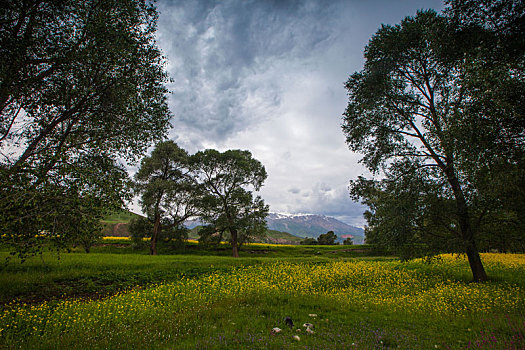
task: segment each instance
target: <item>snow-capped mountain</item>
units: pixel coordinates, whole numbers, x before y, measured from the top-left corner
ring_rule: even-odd
[[[364,240],[364,230],[344,223],[332,217],[322,215],[308,214],[290,214],[270,213],[267,218],[268,228],[279,231],[287,232],[300,237],[311,237],[316,238],[321,234],[332,231],[338,236],[338,240],[342,240],[350,235],[355,244],[362,244]]]
[[[308,214],[293,214],[269,213],[267,220],[269,229],[283,232],[287,232],[293,235],[301,237],[311,237],[316,238],[321,234],[332,231],[338,236],[338,241],[342,242],[346,237],[351,237],[355,244],[362,244],[364,240],[364,229],[346,224],[332,217],[322,215]],[[202,224],[200,219],[188,220],[185,224],[188,228],[192,228]]]

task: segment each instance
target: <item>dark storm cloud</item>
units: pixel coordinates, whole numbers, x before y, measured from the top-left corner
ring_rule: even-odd
[[[190,133],[198,131],[199,135],[216,141],[220,141],[258,122],[261,116],[250,114],[250,97],[258,96],[257,104],[270,115],[280,103],[280,85],[267,79],[258,80],[257,76],[272,68],[274,60],[285,60],[289,57],[309,56],[330,39],[330,28],[324,24],[332,12],[332,7],[316,2],[280,1],[231,1],[217,2],[195,1],[170,1],[159,3],[160,16],[159,21],[159,42],[170,61],[169,72],[174,81],[171,87],[170,105],[175,116],[173,123],[178,130],[184,130]]]

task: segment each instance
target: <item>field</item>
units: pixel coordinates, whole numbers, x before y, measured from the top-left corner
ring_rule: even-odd
[[[483,254],[482,259],[492,280],[483,284],[470,283],[468,264],[463,257],[444,255],[430,263],[421,260],[403,263],[389,257],[371,256],[360,247],[291,246],[254,245],[243,248],[241,259],[227,257],[228,250],[202,250],[194,246],[170,255],[149,256],[132,250],[124,240],[111,240],[88,254],[78,252],[62,253],[59,261],[51,252],[20,265],[14,260],[3,266],[0,276],[2,310],[0,316],[0,346],[7,348],[69,348],[264,349],[392,349],[521,349],[525,347],[525,254]],[[290,328],[284,323],[285,317],[290,317],[295,325]],[[310,332],[302,326],[311,322]],[[0,258],[5,258],[8,252],[0,252]],[[277,326],[281,332],[272,331]]]

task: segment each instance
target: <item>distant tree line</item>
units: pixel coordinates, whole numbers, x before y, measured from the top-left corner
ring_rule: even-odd
[[[309,237],[305,238],[304,240],[300,242],[300,244],[305,245],[337,245],[340,243],[336,242],[337,239],[337,235],[332,231],[328,231],[328,232],[324,234],[320,234],[317,239]],[[349,237],[348,237],[343,241],[343,245],[353,245],[353,240]]]
[[[133,220],[130,225],[130,232],[139,243],[146,237],[150,239],[150,253],[156,256],[159,239],[182,242],[187,238],[188,230],[184,225],[184,221],[198,216],[207,225],[200,229],[201,243],[220,242],[226,235],[232,247],[232,255],[238,258],[238,250],[240,246],[256,237],[263,237],[267,231],[266,217],[269,209],[260,196],[254,197],[250,189],[259,190],[267,176],[264,166],[252,156],[249,151],[233,150],[222,152],[210,149],[190,155],[173,141],[165,141],[157,144],[151,155],[143,159],[139,169],[135,176],[135,186],[136,194],[140,195],[140,204],[147,217]]]

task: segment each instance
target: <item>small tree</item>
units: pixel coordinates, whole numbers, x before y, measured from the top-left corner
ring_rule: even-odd
[[[353,241],[351,237],[347,237],[343,242],[343,245],[353,245]]]
[[[148,238],[151,239],[153,232],[153,224],[145,217],[140,216],[132,219],[129,225],[129,230],[133,243],[133,248],[140,249],[146,246],[144,239]]]
[[[318,244],[317,240],[313,238],[308,237],[306,238],[299,243],[302,245],[316,245]]]
[[[329,231],[325,234],[320,234],[317,240],[317,241],[319,245],[334,245],[336,244],[335,239],[336,241],[337,237],[333,231]]]
[[[222,230],[218,230],[215,226],[209,225],[205,226],[203,226],[199,229],[198,233],[199,237],[199,244],[208,245],[213,245],[211,244],[219,245],[222,240],[224,231]]]
[[[192,166],[204,190],[199,205],[203,221],[209,223],[218,230],[226,230],[230,235],[230,240],[232,247],[232,255],[238,258],[238,251],[243,235],[249,236],[255,232],[261,232],[261,227],[266,226],[265,218],[269,209],[260,197],[253,198],[252,192],[248,188],[259,190],[267,176],[264,166],[258,161],[254,159],[249,151],[229,150],[222,153],[211,149],[196,153],[192,158]]]

